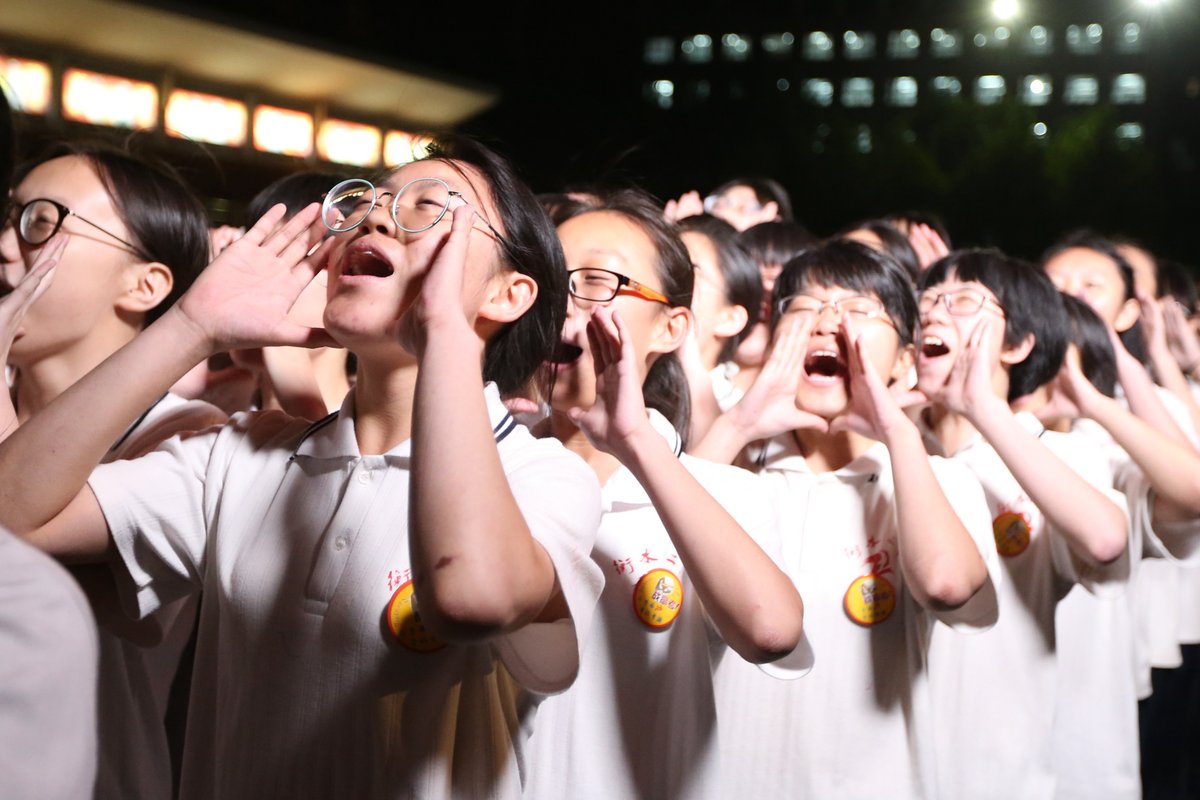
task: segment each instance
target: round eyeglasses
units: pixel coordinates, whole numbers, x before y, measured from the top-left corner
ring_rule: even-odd
[[[847,315],[861,321],[878,320],[895,327],[895,323],[887,317],[882,302],[868,296],[854,295],[826,301],[810,295],[799,294],[780,300],[777,311],[779,315],[797,315],[806,320],[818,320],[828,307],[839,317]]]
[[[602,304],[610,302],[623,290],[649,301],[670,305],[669,299],[663,294],[619,273],[597,268],[581,268],[568,271],[568,292],[575,300],[584,304]]]
[[[37,247],[43,245],[59,232],[65,219],[69,216],[73,217],[110,237],[123,245],[139,257],[148,260],[153,260],[136,245],[72,211],[70,208],[56,201],[45,198],[35,198],[22,205],[12,207],[12,217],[16,219],[16,229],[20,240],[30,247]]]
[[[451,201],[456,198],[465,203],[465,198],[440,178],[428,177],[410,180],[393,193],[378,190],[371,182],[364,179],[349,179],[338,184],[325,195],[322,208],[322,218],[325,225],[335,233],[346,232],[359,226],[376,206],[388,196],[392,198],[388,206],[391,217],[398,228],[409,233],[423,232],[438,224],[447,214]],[[475,214],[502,244],[507,245],[502,234],[476,209]]]
[[[942,292],[928,290],[920,294],[917,299],[918,311],[923,315],[932,311],[939,302],[950,315],[962,317],[973,316],[990,303],[989,309],[1004,317],[1004,310],[998,302],[980,291],[970,288],[961,288]]]

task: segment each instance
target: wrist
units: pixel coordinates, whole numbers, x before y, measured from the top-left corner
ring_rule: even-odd
[[[145,330],[149,331],[164,331],[163,335],[168,337],[175,343],[180,354],[187,353],[189,362],[196,365],[223,349],[215,339],[198,321],[194,319],[177,303],[166,311],[159,319]]]

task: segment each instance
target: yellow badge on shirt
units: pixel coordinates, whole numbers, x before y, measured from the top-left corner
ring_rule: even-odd
[[[437,639],[425,628],[415,608],[415,602],[413,582],[409,580],[400,586],[393,595],[387,606],[387,617],[389,628],[397,640],[405,647],[416,652],[427,653],[442,649],[446,644]]]
[[[1011,511],[1000,513],[993,521],[993,531],[996,547],[999,554],[1006,557],[1013,557],[1019,555],[1025,551],[1030,543],[1031,533],[1031,527],[1028,518],[1025,514]]]
[[[894,611],[896,600],[896,591],[890,582],[882,575],[868,574],[854,580],[845,593],[844,605],[847,615],[855,622],[864,626],[872,626],[886,621]]]
[[[633,594],[633,605],[635,613],[644,624],[653,629],[663,629],[670,625],[680,613],[683,603],[683,587],[678,577],[667,569],[654,569],[642,576],[635,586]]]

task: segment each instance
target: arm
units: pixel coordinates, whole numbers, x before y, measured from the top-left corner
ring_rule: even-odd
[[[1167,336],[1167,328],[1162,307],[1158,301],[1140,292],[1138,298],[1143,310],[1142,318],[1147,330],[1147,343],[1153,371],[1160,384],[1183,402],[1187,409],[1194,430],[1200,431],[1200,405],[1196,402],[1187,379],[1171,351]]]
[[[409,542],[415,589],[422,619],[438,637],[446,641],[475,641],[520,628],[538,618],[550,602],[561,597],[551,556],[534,538],[509,487],[489,422],[480,367],[484,344],[463,310],[463,286],[466,251],[474,210],[465,205],[454,212],[452,232],[422,282],[419,296],[398,323],[398,334],[420,363],[413,407]]]
[[[1182,442],[1188,440],[1184,432],[1175,421],[1157,394],[1154,383],[1146,369],[1124,346],[1115,332],[1110,329],[1110,336],[1117,364],[1118,381],[1124,393],[1131,412],[1165,435]]]
[[[181,301],[141,334],[66,391],[0,445],[0,523],[47,549],[94,558],[108,550],[108,531],[94,497],[84,486],[91,472],[131,422],[193,366],[213,352],[243,345],[326,343],[325,333],[286,322],[285,315],[294,297],[310,279],[327,247],[305,258],[322,233],[313,223],[319,210],[315,204],[281,228],[276,227],[284,208],[280,205],[208,267]]]
[[[614,455],[631,471],[649,495],[670,538],[676,546],[703,605],[723,639],[748,662],[763,663],[781,658],[796,648],[802,632],[803,602],[793,583],[729,513],[704,489],[649,424],[636,367],[636,356],[619,315],[597,307],[587,329],[597,377],[597,400],[590,410],[572,409],[571,416],[596,447]]]

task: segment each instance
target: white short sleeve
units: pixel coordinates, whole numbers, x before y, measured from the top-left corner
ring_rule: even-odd
[[[994,625],[998,616],[998,597],[997,590],[1002,570],[997,553],[990,514],[985,494],[978,480],[969,468],[951,459],[931,455],[931,466],[942,490],[957,515],[972,538],[986,566],[988,579],[969,601],[956,609],[944,610],[930,609],[930,613],[941,622],[961,632],[977,632],[986,630]]]

